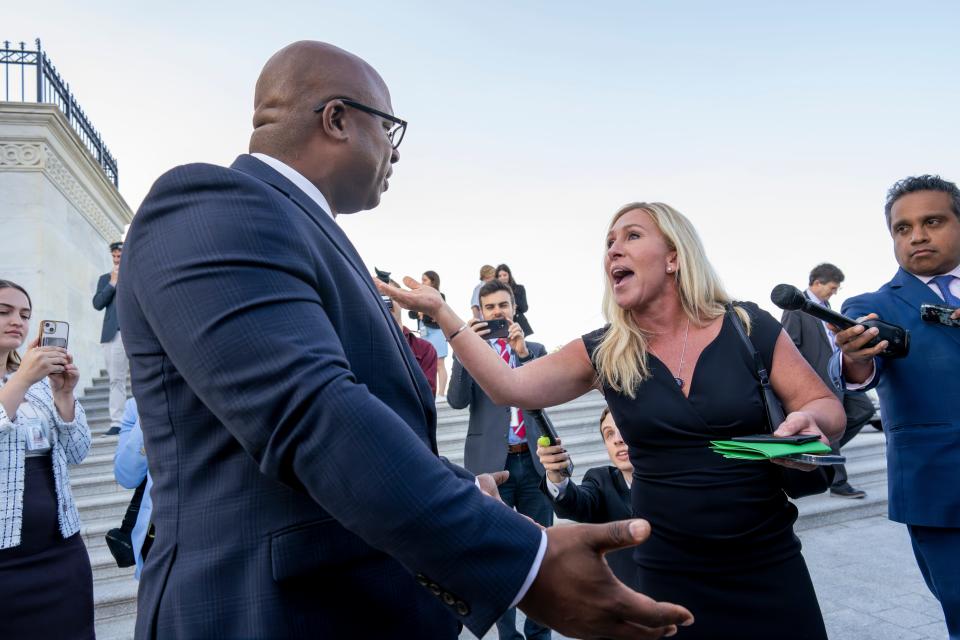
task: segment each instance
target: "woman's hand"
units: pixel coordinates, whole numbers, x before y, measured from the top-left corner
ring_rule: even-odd
[[[817,435],[821,441],[828,446],[830,446],[829,440],[818,426],[816,421],[812,414],[802,411],[797,411],[789,414],[773,434],[774,436],[783,437],[797,435]]]
[[[561,446],[562,442],[558,439],[556,445],[543,447],[538,444],[537,453],[539,459],[546,472],[547,479],[554,484],[559,484],[563,481],[565,477],[562,472],[566,470],[568,466],[570,458],[565,449]]]
[[[798,411],[789,414],[773,435],[780,437],[796,435],[815,435],[819,436],[820,441],[830,447],[830,442],[820,429],[812,415],[806,412]],[[770,461],[782,466],[793,469],[805,471],[812,471],[818,466],[785,459],[775,458]]]
[[[73,358],[71,354],[66,353],[67,363],[61,373],[52,373],[48,374],[50,385],[55,397],[58,396],[68,397],[72,402],[73,396],[73,392],[79,380],[79,370],[73,363]]]
[[[408,276],[403,278],[403,283],[408,289],[403,289],[384,283],[378,279],[374,279],[375,284],[382,295],[388,296],[402,308],[415,311],[436,317],[445,303],[439,291],[429,286],[425,286]]]
[[[29,345],[16,374],[28,387],[53,374],[63,374],[71,360],[65,349],[58,347],[39,347],[39,337]],[[76,380],[72,383],[75,387]]]

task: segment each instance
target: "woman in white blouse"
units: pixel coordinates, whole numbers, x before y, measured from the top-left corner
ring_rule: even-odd
[[[0,638],[94,638],[92,576],[89,559],[79,531],[79,517],[71,492],[67,465],[81,463],[90,448],[90,434],[83,410],[72,394],[80,376],[70,354],[61,347],[38,347],[35,340],[21,359],[15,350],[26,342],[32,309],[29,293],[17,284],[0,279]]]

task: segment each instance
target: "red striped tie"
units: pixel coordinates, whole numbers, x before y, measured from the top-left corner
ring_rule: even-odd
[[[522,410],[517,408],[518,423],[516,427],[511,427],[517,437],[522,440],[526,440],[525,423]],[[510,352],[507,348],[507,342],[503,339],[498,339],[496,342],[498,352],[503,360],[512,368]]]

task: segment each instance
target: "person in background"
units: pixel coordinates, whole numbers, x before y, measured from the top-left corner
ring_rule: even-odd
[[[496,274],[495,268],[491,265],[487,264],[481,267],[479,273],[480,281],[474,288],[471,298],[471,308],[473,317],[480,321],[483,317],[480,307],[479,296],[480,288],[487,282],[494,279]]]
[[[464,467],[474,474],[509,472],[507,480],[499,486],[500,497],[505,504],[545,527],[553,525],[551,502],[538,490],[545,471],[533,454],[539,433],[533,424],[527,425],[522,408],[499,406],[491,400],[455,357],[448,399],[450,406],[455,409],[468,408],[470,413],[464,452]],[[538,343],[526,341],[521,328],[514,320],[513,293],[508,284],[492,279],[481,287],[479,297],[484,321],[471,320],[469,329],[482,336],[489,332],[486,321],[504,318],[508,324],[508,338],[486,340],[489,349],[512,368],[522,367],[547,353],[544,346]],[[522,636],[516,629],[516,610],[512,607],[497,622],[498,635],[503,640],[523,640],[548,640],[551,636],[550,629],[529,618],[525,621]]]
[[[770,431],[755,365],[733,322],[743,324],[770,375],[771,384],[788,414],[774,435],[811,434],[825,443],[840,436],[845,420],[841,404],[803,359],[777,320],[751,302],[734,303],[723,287],[690,220],[666,204],[637,202],[623,206],[612,218],[604,243],[604,313],[609,324],[521,367],[512,369],[472,331],[461,331],[448,338],[457,358],[492,402],[502,406],[549,407],[567,402],[600,387],[627,444],[634,472],[631,494],[633,515],[651,522],[651,540],[634,550],[637,590],[652,598],[684,602],[697,621],[678,635],[686,639],[791,640],[824,640],[827,635],[813,586],[793,526],[798,512],[784,492],[781,468],[772,462],[732,460],[710,451],[710,441]],[[445,332],[455,332],[463,323],[434,291],[406,277],[407,291],[380,285],[381,293],[435,317]],[[789,602],[790,624],[784,624],[783,605]]]
[[[409,311],[409,317],[418,320],[420,336],[432,344],[436,352],[436,382],[434,386],[435,394],[438,402],[445,401],[445,397],[448,377],[445,365],[445,358],[448,352],[446,339],[435,320],[431,316],[414,311]],[[435,271],[429,270],[422,273],[421,284],[440,290],[440,277]],[[441,291],[441,297],[445,300],[445,296]]]
[[[0,638],[94,639],[92,570],[80,530],[79,514],[71,491],[68,465],[81,463],[90,449],[90,433],[82,407],[73,395],[80,372],[66,349],[58,347],[40,347],[35,339],[21,359],[16,350],[26,342],[33,306],[26,289],[12,282],[0,279]]]
[[[93,300],[93,306],[97,311],[104,310],[104,316],[101,335],[101,343],[105,359],[109,382],[109,410],[110,426],[105,435],[118,435],[124,409],[129,371],[129,364],[122,342],[115,302],[116,289],[119,279],[119,271],[123,250],[123,242],[114,242],[109,245],[114,267],[111,271],[100,276]]]
[[[829,365],[834,349],[833,335],[824,322],[799,310],[784,310],[781,319],[782,325],[804,358],[841,401],[847,418],[844,433],[840,440],[832,444],[833,453],[839,454],[841,448],[856,436],[873,415],[874,409],[872,402],[862,393],[845,393],[836,388],[831,381]],[[844,279],[842,271],[833,264],[823,263],[813,268],[808,279],[809,287],[803,294],[813,303],[830,308],[829,299],[835,295]],[[850,485],[845,465],[839,464],[834,466],[835,474],[830,490],[830,496],[855,499],[866,497],[866,493]]]
[[[889,188],[885,205],[886,226],[893,239],[894,255],[900,267],[893,279],[876,291],[848,298],[841,312],[851,318],[878,317],[910,331],[910,351],[906,357],[893,359],[877,357],[887,346],[886,340],[869,349],[866,345],[878,332],[858,325],[835,334],[839,352],[834,355],[830,370],[839,388],[850,391],[877,388],[887,443],[888,503],[889,519],[906,524],[916,560],[928,587],[941,604],[951,640],[960,638],[960,493],[955,489],[960,482],[960,376],[956,375],[960,355],[960,328],[922,320],[920,309],[924,303],[954,309],[947,317],[960,321],[960,190],[955,184],[932,174],[905,178]]]
[[[135,489],[146,480],[146,485],[142,495],[136,522],[130,536],[136,562],[135,578],[139,580],[145,558],[153,541],[153,532],[150,525],[152,509],[152,479],[148,470],[144,441],[135,398],[129,398],[126,403],[119,436],[119,440],[114,459],[115,480],[126,489]]]
[[[508,265],[504,264],[500,264],[496,269],[496,278],[500,281],[510,286],[513,291],[516,304],[516,312],[514,318],[523,330],[524,335],[528,337],[533,334],[533,330],[524,314],[528,311],[528,305],[525,287],[516,282]]]
[[[432,393],[436,397],[437,387],[437,353],[433,345],[428,341],[415,335],[410,329],[403,325],[401,318],[401,308],[388,300],[387,305],[390,311],[412,351],[418,365],[428,382]],[[398,286],[395,282],[391,281],[394,286]]]
[[[546,474],[540,489],[550,497],[555,514],[559,517],[586,523],[602,523],[631,518],[630,488],[633,478],[633,467],[629,457],[628,449],[609,409],[605,406],[600,417],[600,433],[612,465],[592,468],[587,471],[580,486],[561,473],[569,465],[570,458],[559,439],[555,446],[542,447],[538,443],[537,454]],[[615,575],[627,585],[633,584],[636,577],[636,566],[632,558],[633,549],[621,549],[607,554],[606,559]]]

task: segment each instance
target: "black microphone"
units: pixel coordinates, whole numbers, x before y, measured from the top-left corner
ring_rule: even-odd
[[[555,428],[547,415],[540,409],[523,409],[524,417],[532,418],[536,424],[542,438],[549,440],[548,446],[553,446],[557,443],[558,435]],[[571,477],[573,472],[574,466],[572,460],[569,460],[567,467],[559,473],[566,477]]]
[[[910,338],[909,331],[898,326],[875,319],[870,319],[858,322],[843,315],[811,301],[796,287],[786,284],[779,284],[771,291],[771,300],[778,307],[785,310],[798,310],[842,329],[847,329],[857,325],[861,325],[867,328],[877,327],[879,333],[863,348],[870,348],[882,341],[886,340],[888,344],[887,348],[878,355],[889,358],[899,358],[908,355]]]

